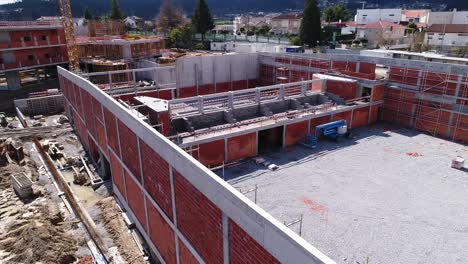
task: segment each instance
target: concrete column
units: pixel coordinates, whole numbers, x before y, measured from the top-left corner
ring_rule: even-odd
[[[327,80],[325,79],[323,80],[322,81],[322,92],[324,92],[324,94],[327,90]]]
[[[258,104],[260,104],[261,101],[259,100],[261,99],[260,96],[260,88],[256,88],[255,102]]]
[[[112,81],[112,76],[111,72],[108,72],[108,76],[109,84],[110,89],[112,89],[113,84]]]
[[[459,97],[460,87],[462,82],[463,76],[464,75],[459,75],[457,81],[456,89],[455,92],[454,96],[457,97]]]
[[[4,73],[7,81],[7,85],[9,90],[16,90],[21,88],[21,81],[20,76],[18,71],[9,71]]]
[[[284,100],[285,96],[284,92],[285,86],[286,85],[282,84],[280,85],[279,94],[279,99]]]
[[[223,212],[222,216],[223,232],[223,254],[224,264],[229,264],[230,262],[229,234],[229,219],[227,215]]]
[[[452,131],[451,127],[456,124],[453,123],[453,118],[454,114],[455,113],[451,112],[449,117],[448,128],[447,126],[446,136],[449,138]]]
[[[301,94],[304,96],[306,96],[307,92],[307,83],[306,81],[302,81],[301,86]]]
[[[203,100],[203,96],[198,96],[198,108],[200,113],[202,114],[204,113]]]
[[[233,98],[234,93],[231,91],[230,93],[229,91],[228,100],[228,107],[232,109],[234,109]]]
[[[134,91],[136,95],[137,92],[137,88],[136,79],[136,75],[135,70],[132,70],[132,75],[133,79]]]
[[[417,87],[419,88],[421,84],[422,79],[422,75],[423,71],[421,70],[418,71],[418,72]]]
[[[356,64],[356,68],[355,72],[358,73],[360,72],[360,62],[359,60]]]

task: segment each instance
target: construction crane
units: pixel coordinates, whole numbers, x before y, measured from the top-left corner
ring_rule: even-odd
[[[61,20],[64,31],[68,57],[69,61],[69,67],[71,71],[76,72],[80,72],[79,60],[78,49],[76,43],[75,33],[73,19],[71,9],[70,0],[59,0],[60,9],[61,13]]]

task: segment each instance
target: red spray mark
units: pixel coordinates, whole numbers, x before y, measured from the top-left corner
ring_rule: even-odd
[[[321,217],[324,217],[327,209],[325,206],[319,204],[308,198],[304,196],[303,195],[302,200],[306,207],[308,207],[311,211],[315,213],[320,214]]]

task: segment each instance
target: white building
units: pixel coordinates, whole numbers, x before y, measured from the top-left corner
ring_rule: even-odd
[[[126,26],[130,28],[135,29],[137,28],[137,22],[138,24],[141,20],[142,22],[142,18],[135,16],[127,16],[124,21]]]
[[[385,21],[377,21],[379,22],[370,23],[366,25],[357,27],[357,31],[356,36],[357,39],[368,39],[368,47],[386,47],[396,45],[405,44],[405,31],[406,27],[391,22]]]
[[[217,34],[225,34],[223,33],[231,34],[235,32],[234,29],[234,25],[232,24],[217,24],[219,25],[215,25],[214,29],[211,31],[213,31]]]
[[[419,10],[402,10],[402,14],[401,21],[404,22],[412,22],[418,24],[426,24],[427,22],[428,17],[431,10],[427,9],[423,9]]]
[[[298,34],[302,20],[303,14],[301,13],[291,13],[289,14],[283,14],[272,18],[272,27],[271,32],[275,33],[276,34]]]
[[[427,21],[428,26],[430,26],[434,24],[468,24],[468,11],[457,11],[455,8],[453,11],[443,12],[430,12],[428,16],[428,23]]]
[[[358,9],[355,18],[356,23],[359,25],[363,25],[380,21],[388,21],[394,23],[399,23],[401,22],[402,14],[402,9]]]
[[[468,46],[468,24],[432,24],[427,30],[424,41],[425,45],[435,46],[458,47],[464,47]]]
[[[235,17],[233,21],[233,29],[232,29],[235,33],[240,31],[241,28],[251,27],[253,28],[254,27],[258,28],[266,25],[270,25],[271,23],[271,16],[257,16],[243,15],[241,16]]]

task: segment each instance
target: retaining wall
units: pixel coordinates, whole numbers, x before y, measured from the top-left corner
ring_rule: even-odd
[[[152,250],[162,263],[335,263],[256,205],[193,158],[148,125],[137,118],[115,100],[88,81],[59,67],[60,84],[64,95],[64,103],[67,114],[73,120],[76,132],[87,149],[92,141],[110,162],[115,195],[135,222],[138,229]]]

